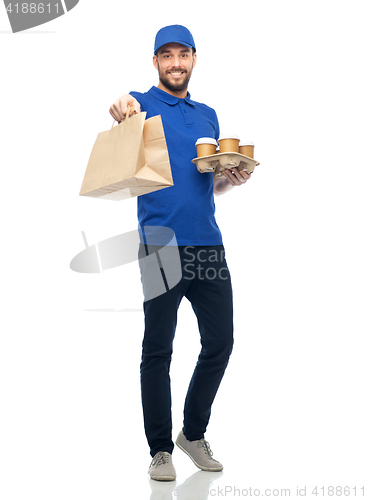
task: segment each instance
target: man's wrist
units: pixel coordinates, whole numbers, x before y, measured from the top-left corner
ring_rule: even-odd
[[[223,194],[233,187],[227,178],[221,178],[219,179],[214,180],[215,186],[215,193],[218,194]]]

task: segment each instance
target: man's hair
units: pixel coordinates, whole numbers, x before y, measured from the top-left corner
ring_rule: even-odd
[[[196,52],[196,50],[192,47],[188,47],[188,49],[191,49],[192,55],[193,56]],[[163,47],[160,47],[156,53],[155,54],[157,57]]]

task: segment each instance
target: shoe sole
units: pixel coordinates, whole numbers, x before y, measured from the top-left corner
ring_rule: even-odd
[[[186,453],[196,466],[200,469],[204,471],[215,472],[219,472],[223,470],[223,469],[222,465],[221,467],[211,468],[199,465],[189,453],[176,441],[175,444],[185,453]]]
[[[150,474],[150,478],[154,480],[161,481],[175,481],[176,479],[176,477],[170,476],[151,476]]]

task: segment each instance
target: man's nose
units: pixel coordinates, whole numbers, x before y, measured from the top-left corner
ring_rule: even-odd
[[[174,56],[171,62],[172,62],[172,67],[181,67],[181,58],[177,56],[175,58]]]

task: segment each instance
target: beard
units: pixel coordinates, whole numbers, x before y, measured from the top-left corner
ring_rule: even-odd
[[[160,66],[158,66],[159,75],[159,79],[162,84],[169,90],[174,92],[186,90],[187,89],[192,72],[192,66],[189,71],[182,69],[179,71],[183,71],[183,75],[180,79],[176,79],[170,78],[170,74],[169,71],[165,72],[161,70]],[[173,71],[175,70],[170,70]]]

